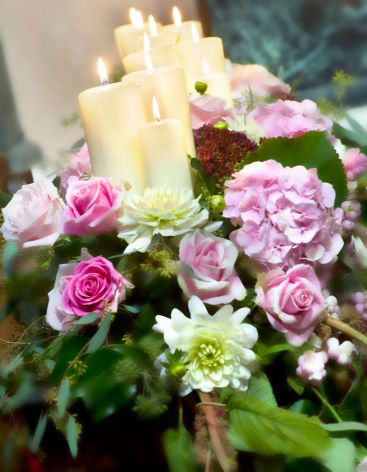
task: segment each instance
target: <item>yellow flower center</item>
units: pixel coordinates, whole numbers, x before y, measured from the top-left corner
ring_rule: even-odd
[[[196,342],[189,356],[190,360],[195,362],[200,370],[201,369],[217,370],[217,369],[222,367],[224,363],[224,358],[222,345],[220,341],[215,338],[206,337],[204,338],[199,338]]]

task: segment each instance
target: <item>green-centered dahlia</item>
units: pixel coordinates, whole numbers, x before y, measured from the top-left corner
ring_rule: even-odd
[[[162,333],[171,353],[180,350],[183,354],[183,360],[187,369],[182,379],[183,385],[182,394],[186,394],[195,388],[204,392],[210,392],[215,389],[230,386],[235,389],[246,390],[248,385],[255,359],[255,354],[251,349],[257,340],[258,334],[255,327],[243,321],[249,312],[249,308],[242,308],[234,312],[232,306],[228,305],[222,307],[213,316],[208,313],[202,301],[194,295],[189,301],[190,319],[177,309],[172,310],[171,317],[157,316],[153,329]]]
[[[123,206],[123,216],[119,219],[120,227],[119,237],[127,242],[128,246],[124,253],[129,254],[133,252],[145,252],[148,248],[154,235],[159,234],[165,237],[170,237],[183,234],[197,227],[204,225],[208,220],[208,211],[200,207],[199,198],[194,199],[193,193],[191,189],[182,189],[166,186],[168,187],[155,187],[145,189],[144,194],[140,195],[133,194],[125,198]]]

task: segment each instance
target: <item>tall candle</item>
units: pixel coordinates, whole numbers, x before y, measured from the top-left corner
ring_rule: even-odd
[[[103,85],[86,90],[79,94],[79,104],[87,143],[91,158],[92,167],[94,175],[110,178],[116,183],[127,182],[131,185],[132,191],[139,192],[144,191],[145,181],[141,155],[137,140],[137,128],[147,121],[142,94],[139,86],[132,83],[116,83],[108,84],[108,77],[100,60],[99,62],[101,81]]]
[[[171,45],[166,45],[151,49],[149,37],[147,33],[144,33],[144,38],[145,50],[149,50],[152,63],[154,67],[169,66],[178,66],[180,65],[177,52],[175,48]],[[140,51],[128,55],[123,58],[123,63],[126,73],[129,73],[145,69],[146,67],[146,56],[144,51]]]
[[[179,33],[174,31],[159,31],[156,35],[152,36],[150,33],[149,38],[152,50],[158,47],[168,45],[174,45],[178,43],[179,39]],[[137,42],[137,50],[141,52],[144,48],[144,36],[140,36]]]
[[[177,119],[165,119],[161,120],[157,99],[154,95],[152,100],[154,121],[141,126],[138,131],[139,142],[141,147],[147,184],[149,187],[170,185],[179,188],[192,188],[192,184],[190,172],[189,161],[187,156],[183,129],[182,124]]]
[[[192,40],[192,27],[194,24],[198,33],[199,37],[203,37],[203,30],[202,25],[200,21],[182,21],[180,10],[175,6],[174,6],[172,10],[172,14],[174,23],[172,24],[166,25],[162,27],[162,32],[169,31],[174,32],[179,34],[179,40],[181,41]]]
[[[194,26],[192,29],[194,40],[190,41],[181,42],[176,46],[181,64],[184,70],[187,87],[189,91],[193,89],[194,85],[198,78],[203,76],[203,61],[207,61],[208,66],[211,73],[218,72],[225,72],[225,60],[222,40],[218,37],[209,37],[200,39]]]
[[[185,80],[182,69],[178,67],[161,67],[153,69],[150,64],[148,70],[137,71],[126,75],[122,78],[122,82],[129,83],[140,84],[144,99],[148,120],[152,121],[153,117],[152,112],[152,96],[156,96],[160,106],[160,112],[163,119],[170,118],[179,120],[182,124],[184,130],[186,147],[187,153],[194,157],[196,155],[193,137]]]
[[[224,99],[229,107],[233,107],[233,101],[229,78],[227,74],[223,72],[211,72],[208,62],[205,58],[203,61],[203,75],[196,78],[196,81],[204,82],[207,84],[207,88],[206,93],[210,95],[216,96]],[[192,87],[189,89],[189,93],[195,93],[195,83],[189,85]]]

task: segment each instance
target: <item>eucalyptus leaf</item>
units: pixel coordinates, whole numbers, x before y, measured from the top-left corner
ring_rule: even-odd
[[[67,422],[66,429],[66,437],[72,457],[74,458],[77,456],[78,452],[78,442],[79,430],[78,425],[74,417],[70,415]]]
[[[110,316],[109,315],[105,315],[102,320],[99,326],[97,331],[90,341],[86,352],[89,353],[94,353],[96,350],[102,346],[108,334],[111,324],[112,320]]]
[[[360,431],[367,432],[367,425],[363,423],[352,421],[346,421],[344,422],[336,423],[322,424],[322,427],[326,430],[330,432],[337,432],[356,431]]]
[[[275,138],[265,140],[259,147],[257,151],[248,155],[245,161],[245,165],[258,161],[265,161],[271,159],[275,160],[284,166],[288,166],[293,167],[297,165],[302,165],[309,169],[316,168],[320,179],[333,185],[336,193],[335,206],[337,206],[346,199],[347,191],[347,185],[345,173],[341,160],[332,145],[325,132],[321,132],[311,131],[299,137],[291,139],[287,138]]]
[[[90,313],[87,315],[81,317],[76,321],[72,324],[77,325],[86,325],[94,323],[98,318],[99,318],[100,314],[99,312],[93,312],[95,313]]]
[[[178,430],[170,429],[166,430],[163,436],[163,442],[164,450],[170,472],[194,472],[198,470],[195,458],[194,449],[190,435],[182,425]]]
[[[240,450],[266,455],[288,454],[294,457],[319,457],[330,444],[327,432],[322,428],[317,418],[312,418],[277,407],[272,406],[257,399],[252,395],[244,393],[235,393],[229,402],[230,414],[230,437],[235,447]]]
[[[64,378],[61,383],[59,389],[57,401],[57,415],[59,418],[63,418],[65,414],[66,409],[70,396],[70,384],[68,379]]]
[[[42,413],[39,418],[34,434],[30,441],[29,446],[30,450],[34,453],[38,451],[39,448],[46,429],[47,423],[47,416]]]

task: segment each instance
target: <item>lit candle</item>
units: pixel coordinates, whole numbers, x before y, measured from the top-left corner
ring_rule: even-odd
[[[191,28],[191,34],[192,40],[181,42],[176,46],[181,64],[184,70],[188,90],[190,91],[194,89],[194,85],[198,78],[203,76],[203,61],[206,60],[211,73],[220,72],[225,72],[225,63],[223,45],[222,40],[218,37],[212,37],[200,38],[196,27],[194,24]]]
[[[160,105],[160,113],[163,119],[170,118],[179,120],[183,126],[187,153],[194,157],[196,156],[193,136],[185,80],[183,72],[180,67],[165,67],[153,68],[149,52],[145,50],[146,66],[146,70],[137,71],[123,76],[122,80],[123,82],[139,84],[141,87],[147,115],[150,122],[153,118],[152,113],[152,98],[154,94],[157,98]]]
[[[152,101],[152,109],[154,121],[146,124],[139,128],[138,133],[143,159],[147,185],[150,187],[155,186],[163,186],[167,185],[179,188],[192,188],[192,184],[188,157],[187,157],[183,130],[182,125],[177,119],[161,119],[157,98],[153,94]]]
[[[226,73],[222,72],[211,72],[209,64],[206,58],[205,58],[202,65],[203,73],[202,77],[197,77],[196,81],[204,82],[207,84],[207,88],[206,93],[224,99],[229,107],[233,107],[233,101],[229,78]],[[195,93],[195,84],[193,84],[193,88],[189,89],[189,93]]]
[[[144,50],[142,51],[133,53],[128,55],[123,58],[123,62],[124,68],[126,73],[129,73],[145,69],[146,68],[145,59],[145,55],[144,51],[149,51],[151,56],[152,64],[153,62],[154,67],[169,66],[178,66],[180,65],[176,49],[171,45],[165,45],[152,49],[149,37],[147,33],[144,33]]]
[[[142,13],[134,8],[130,8],[129,12],[131,24],[128,24],[117,27],[114,31],[115,40],[119,53],[121,60],[127,55],[139,50],[139,44],[138,40],[142,35],[144,31],[149,31],[149,23],[145,23],[143,18]],[[155,25],[158,32],[160,30],[161,26],[158,22]]]
[[[79,94],[79,104],[94,175],[102,177],[111,178],[116,184],[122,181],[127,182],[131,185],[132,191],[139,192],[143,191],[145,184],[144,173],[141,156],[137,140],[137,129],[146,122],[146,113],[140,87],[134,84],[120,83],[109,84],[106,70],[103,62],[100,58],[98,62],[101,84],[103,85],[86,90]]]
[[[177,6],[174,6],[172,10],[173,22],[175,23],[163,26],[162,31],[172,31],[180,34],[179,35],[180,41],[192,40],[192,25],[196,25],[195,26],[199,35],[199,37],[203,37],[203,32],[202,25],[200,21],[182,21],[181,13]]]

